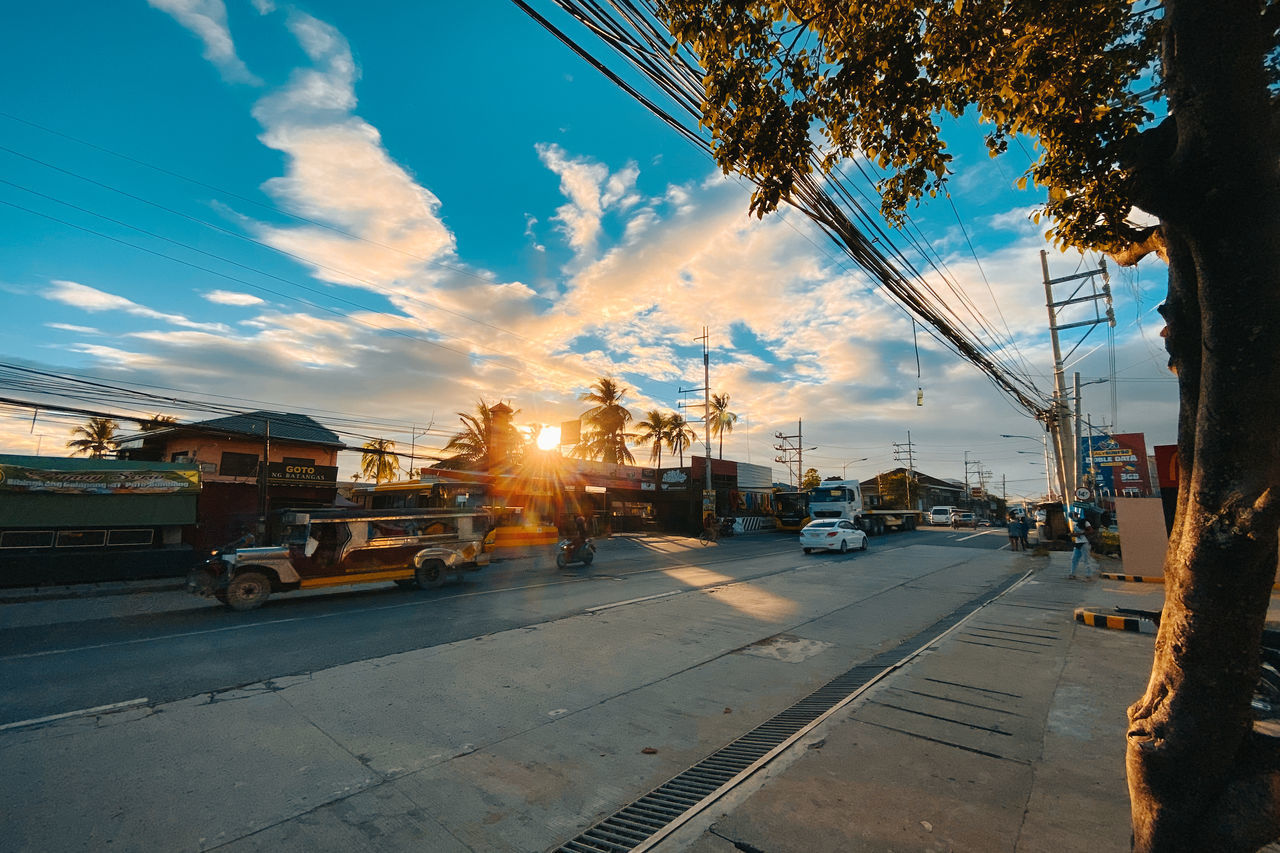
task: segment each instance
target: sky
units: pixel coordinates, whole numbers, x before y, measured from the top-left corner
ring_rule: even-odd
[[[991,490],[1034,497],[1045,489],[1039,426],[968,362],[911,322],[824,234],[793,209],[759,220],[746,214],[750,191],[509,3],[440,4],[186,0],[125,0],[111,4],[52,0],[8,8],[0,35],[0,229],[0,362],[239,408],[302,412],[334,427],[354,446],[376,435],[421,453],[437,452],[479,400],[510,403],[519,424],[560,424],[588,408],[577,398],[604,374],[618,378],[634,415],[701,401],[702,374],[701,334],[708,329],[711,390],[728,395],[739,422],[724,440],[724,457],[773,466],[778,482],[789,478],[774,446],[803,430],[804,464],[825,476],[867,477],[903,462],[909,440],[916,468],[937,477],[964,479],[966,460],[991,473]],[[975,121],[942,120],[953,161],[950,195],[909,210],[913,222],[968,301],[1038,387],[1051,388],[1053,364],[1039,252],[1048,249],[1052,276],[1097,268],[1098,258],[1053,249],[1030,216],[1043,192],[1013,186],[1029,164],[1030,140],[988,159]],[[1148,447],[1175,441],[1176,388],[1159,335],[1167,269],[1153,258],[1132,269],[1109,267],[1116,321],[1112,346],[1104,327],[1062,332],[1067,378],[1079,371],[1089,420],[1146,435]],[[0,452],[62,454],[77,417],[0,404]],[[34,389],[7,384],[0,397],[38,401]],[[1093,316],[1088,305],[1064,309],[1063,324]],[[356,473],[359,453],[340,456],[341,477]]]

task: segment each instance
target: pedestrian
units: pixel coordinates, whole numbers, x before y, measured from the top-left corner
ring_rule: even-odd
[[[1073,519],[1073,554],[1069,579],[1082,579],[1088,581],[1093,579],[1093,567],[1088,552],[1090,545],[1088,534],[1090,526],[1086,519],[1076,515]],[[1082,560],[1087,573],[1081,578],[1077,573],[1077,569]]]
[[[1007,524],[1007,531],[1010,542],[1010,551],[1018,551],[1021,547],[1021,525],[1017,517],[1013,514],[1009,514]]]
[[[1029,549],[1029,543],[1028,536],[1030,525],[1028,516],[1024,513],[1019,519],[1020,535],[1020,543],[1021,547],[1024,551]]]

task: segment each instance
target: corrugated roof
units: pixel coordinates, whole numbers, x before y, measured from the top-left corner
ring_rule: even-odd
[[[179,425],[173,429],[196,427],[205,430],[223,431],[232,434],[265,437],[266,427],[269,420],[271,438],[283,441],[293,441],[340,446],[345,446],[337,434],[307,416],[293,413],[256,411],[188,424]]]

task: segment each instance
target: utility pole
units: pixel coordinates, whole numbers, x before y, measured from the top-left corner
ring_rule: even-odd
[[[912,509],[911,498],[911,482],[914,477],[914,457],[913,453],[914,447],[908,429],[907,434],[907,440],[905,444],[893,442],[895,461],[902,462],[904,454],[908,472],[906,479],[906,509]]]
[[[1081,435],[1081,409],[1082,405],[1080,372],[1076,371],[1073,375],[1074,407],[1074,442],[1072,446],[1072,459],[1073,485],[1078,489],[1081,482],[1080,449]]]
[[[774,449],[779,451],[780,455],[775,457],[775,461],[787,464],[789,477],[791,472],[790,464],[792,460],[790,454],[794,453],[797,461],[797,468],[796,485],[798,490],[803,476],[803,453],[805,449],[803,445],[802,419],[798,419],[797,434],[793,435],[785,435],[780,432],[775,432],[775,438],[779,440],[779,444],[774,445]],[[796,444],[791,444],[792,440]],[[817,448],[807,448],[811,450]]]
[[[977,481],[978,487],[983,493],[985,498],[985,487],[983,465],[981,460],[968,461],[968,452],[966,452],[966,468],[965,472],[966,492],[966,498],[968,502],[968,509],[973,510],[973,505],[972,492],[969,486],[969,478],[971,471]]]
[[[969,451],[965,451],[964,456],[964,492],[963,496],[962,507],[968,508],[970,501],[970,491],[968,479],[969,465],[968,457]]]
[[[714,505],[708,509],[706,506],[707,500],[714,501],[714,493],[712,487],[712,480],[710,446],[710,403],[709,380],[709,334],[708,327],[704,326],[702,336],[694,339],[702,342],[703,348],[704,378],[704,384],[701,388],[687,389],[679,389],[678,393],[683,394],[701,390],[704,394],[703,412],[705,477],[704,488],[704,511],[715,511]],[[682,402],[677,405],[682,408],[687,405]]]
[[[1064,503],[1069,502],[1071,491],[1077,483],[1076,469],[1071,460],[1077,456],[1067,400],[1062,353],[1058,333],[1064,330],[1107,323],[1114,328],[1115,321],[1108,275],[1105,260],[1101,261],[1099,268],[1056,279],[1050,277],[1047,252],[1041,249],[1040,254],[1054,361],[1054,391],[1052,409],[1044,414],[1046,426],[1054,439],[1054,450],[1057,463],[1058,483]],[[1072,305],[1091,302],[1096,304],[1101,301],[1106,305],[1105,314],[1097,314],[1093,319],[1063,324],[1058,323],[1058,309]],[[1103,278],[1102,287],[1085,296],[1076,296],[1083,285],[1078,286],[1071,296],[1065,300],[1055,301],[1053,285],[1092,278],[1099,275]],[[1078,341],[1068,356],[1080,345]]]

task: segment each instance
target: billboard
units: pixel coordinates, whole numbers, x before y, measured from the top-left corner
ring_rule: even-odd
[[[95,468],[88,465],[71,470],[50,469],[10,464],[0,464],[0,490],[7,491],[110,495],[139,494],[193,494],[200,491],[199,470],[194,468],[182,470],[108,467]]]
[[[1152,494],[1144,433],[1114,434],[1098,433],[1080,437],[1080,469],[1084,480],[1096,495],[1106,497],[1146,497]]]

